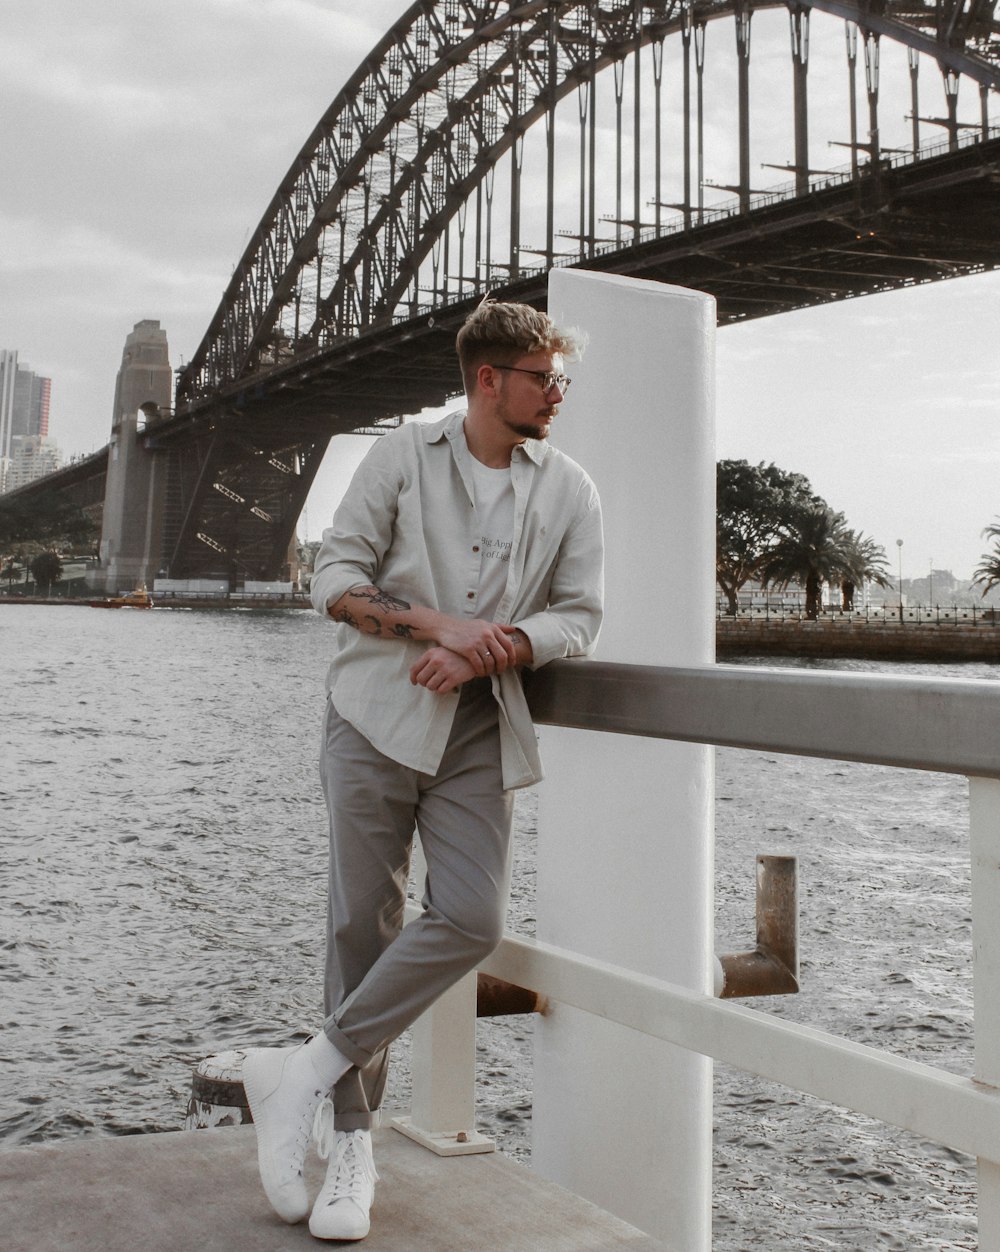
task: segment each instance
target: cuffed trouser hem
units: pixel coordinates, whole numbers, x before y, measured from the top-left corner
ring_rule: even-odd
[[[373,1054],[359,1047],[345,1035],[330,1018],[323,1026],[323,1031],[332,1044],[359,1069],[368,1064],[373,1058]]]

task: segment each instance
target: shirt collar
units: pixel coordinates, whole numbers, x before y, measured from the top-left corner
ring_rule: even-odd
[[[424,437],[427,443],[432,444],[446,438],[452,441],[459,437],[464,440],[463,424],[467,411],[461,408],[436,422],[427,424],[424,431]],[[550,449],[544,440],[526,439],[523,443],[514,448],[511,456],[516,457],[519,450],[537,465],[541,464]]]

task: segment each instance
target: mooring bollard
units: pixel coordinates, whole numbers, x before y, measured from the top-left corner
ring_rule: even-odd
[[[243,1125],[253,1123],[242,1080],[243,1050],[233,1050],[205,1058],[192,1071],[191,1093],[184,1124],[187,1130]],[[477,991],[477,1017],[487,1017],[538,1012],[543,1013],[549,1008],[546,999],[538,993],[479,973]]]
[[[192,1072],[192,1088],[184,1128],[190,1130],[250,1124],[252,1119],[242,1080],[243,1051],[232,1050],[202,1060]]]

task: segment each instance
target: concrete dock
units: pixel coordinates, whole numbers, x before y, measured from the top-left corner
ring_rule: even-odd
[[[0,1152],[0,1242],[5,1252],[244,1252],[284,1252],[324,1246],[310,1236],[306,1223],[289,1227],[271,1211],[259,1186],[254,1128],[242,1127],[122,1137],[92,1137]],[[441,1159],[389,1128],[375,1132],[375,1156],[381,1179],[376,1189],[371,1235],[359,1246],[367,1252],[632,1252],[666,1252],[663,1244],[496,1153]],[[307,1171],[317,1191],[322,1179],[323,1164],[311,1157]]]

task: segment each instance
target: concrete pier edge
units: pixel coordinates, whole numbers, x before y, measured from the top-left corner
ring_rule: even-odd
[[[306,1222],[289,1227],[268,1206],[257,1175],[255,1133],[252,1126],[120,1137],[96,1136],[0,1151],[0,1190],[5,1214],[0,1242],[5,1252],[188,1252],[282,1252],[326,1246],[310,1236]],[[466,1252],[665,1252],[663,1244],[500,1155],[439,1158],[387,1127],[374,1132],[376,1161],[380,1174],[365,1252],[439,1252],[450,1247]],[[312,1193],[319,1191],[324,1166],[312,1156],[306,1167]]]

